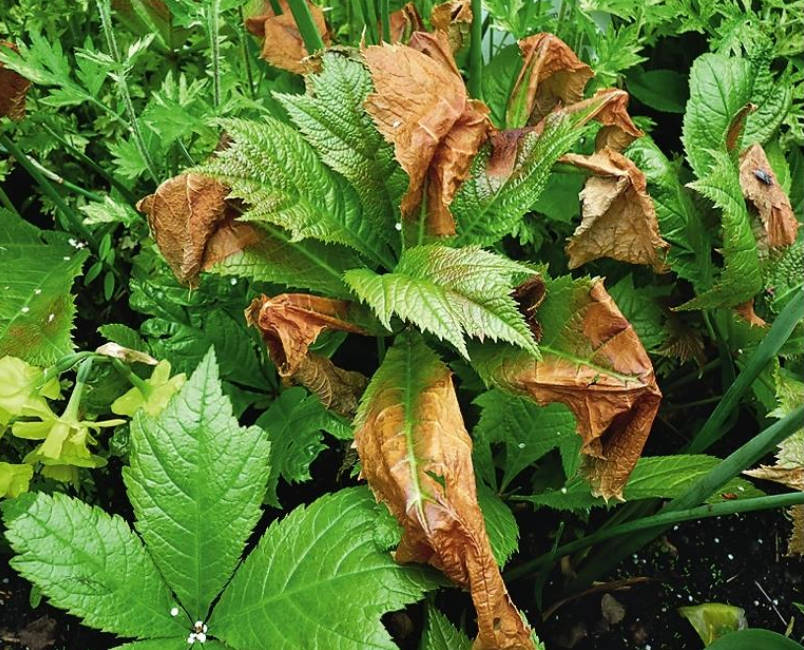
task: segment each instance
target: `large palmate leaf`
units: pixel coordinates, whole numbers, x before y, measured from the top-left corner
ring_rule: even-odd
[[[465,430],[450,371],[422,341],[420,336],[411,333],[398,336],[364,394],[356,420],[355,443],[362,462],[362,472],[377,497],[385,503],[403,527],[404,533],[395,555],[399,562],[426,562],[438,568],[459,585],[470,590],[477,613],[478,637],[474,647],[480,650],[531,649],[529,630],[508,595],[491,548],[478,502],[471,458],[471,440]]]
[[[52,604],[83,618],[87,625],[128,637],[186,636],[187,617],[171,617],[170,610],[175,604],[159,572],[137,536],[122,518],[108,515],[99,509],[62,494],[27,493],[2,505],[7,540],[17,554],[10,565],[23,576],[39,587]]]
[[[78,250],[69,244],[64,234],[40,230],[5,211],[0,209],[0,337],[0,356],[12,355],[38,365],[48,365],[73,350],[71,335],[75,307],[70,291],[74,278],[79,274],[88,254],[86,250]]]
[[[635,141],[627,150],[627,154],[645,175],[648,182],[648,190],[655,206],[661,236],[672,245],[666,255],[665,261],[677,275],[691,282],[697,291],[701,292],[711,286],[714,270],[711,258],[711,237],[694,204],[689,190],[680,183],[677,169],[648,135]]]
[[[677,455],[648,457],[639,459],[624,489],[624,496],[627,501],[654,498],[672,499],[681,496],[692,482],[704,475],[721,462],[718,458],[705,455]],[[542,506],[562,510],[574,510],[606,505],[604,500],[591,494],[589,484],[581,478],[572,479],[561,489],[525,497],[512,497],[530,502],[537,506]],[[742,479],[733,479],[707,501],[711,503],[725,500],[724,494],[730,498],[752,498],[764,494],[747,481]]]
[[[310,479],[310,465],[326,446],[323,441],[324,430],[340,438],[347,438],[351,436],[351,430],[346,423],[324,408],[317,396],[309,394],[304,388],[294,387],[282,392],[266,411],[260,417],[255,423],[266,431],[271,444],[271,459],[266,502],[275,507],[280,507],[276,492],[279,476],[289,483],[303,482]]]
[[[233,573],[247,538],[259,517],[264,485],[268,475],[269,444],[260,427],[240,428],[232,414],[230,401],[222,395],[214,353],[210,351],[178,394],[158,417],[152,418],[139,411],[131,426],[131,466],[124,469],[124,478],[137,521],[136,525],[160,570],[193,620],[205,620],[210,605]]]
[[[381,615],[419,600],[426,590],[436,586],[422,569],[398,566],[379,540],[378,529],[389,524],[366,488],[351,488],[322,497],[309,506],[297,508],[282,520],[273,523],[241,567],[216,606],[209,623],[209,632],[232,647],[253,650],[356,650],[397,648],[380,621]]]
[[[509,150],[514,159],[500,168],[499,164],[493,165],[492,148],[487,146],[478,153],[473,162],[470,177],[462,185],[451,205],[451,210],[456,220],[457,235],[455,241],[459,245],[475,244],[484,246],[493,244],[512,231],[524,214],[532,208],[547,184],[554,163],[575,144],[584,131],[573,126],[573,119],[559,116],[548,119],[541,135],[534,131],[522,134]]]
[[[726,150],[727,137],[738,114],[751,100],[751,68],[749,60],[708,53],[696,59],[690,72],[690,97],[687,103],[683,126],[683,142],[688,162],[699,179],[707,176],[714,163],[713,152]]]
[[[575,419],[567,407],[556,403],[542,408],[530,400],[498,390],[492,390],[479,396],[475,401],[482,409],[480,419],[473,432],[475,465],[477,474],[489,485],[503,491],[521,471],[555,448],[560,448],[565,469],[570,477],[578,465],[580,440],[576,433]],[[503,470],[502,480],[498,482],[493,457],[493,447],[500,445],[504,448],[499,463]]]
[[[725,151],[711,153],[712,166],[706,176],[691,184],[694,189],[710,200],[722,211],[723,242],[722,251],[724,266],[715,286],[678,308],[687,310],[738,305],[752,299],[763,287],[758,247],[752,229],[750,216],[747,209],[740,185],[738,172],[732,160]]]
[[[374,263],[391,267],[393,258],[384,242],[386,236],[382,224],[364,217],[358,197],[347,183],[323,164],[315,149],[292,127],[267,116],[263,123],[240,120],[225,120],[222,125],[232,140],[228,146],[200,168],[200,172],[224,182],[231,190],[231,196],[243,200],[248,208],[241,220],[268,223],[289,230],[294,241],[309,238],[346,245],[364,254]]]
[[[493,345],[474,346],[471,351],[474,365],[487,383],[540,403],[563,402],[573,411],[583,443],[582,451],[586,456],[585,473],[590,479],[596,495],[621,497],[621,491],[643,448],[661,399],[650,359],[634,331],[605,290],[600,279],[581,278],[576,280],[567,276],[546,282],[546,298],[542,304],[524,305],[528,312],[535,310],[535,317],[544,333],[540,342],[541,360],[509,346]]]
[[[405,250],[393,273],[380,274],[364,269],[350,270],[345,275],[346,281],[361,300],[371,307],[385,326],[390,329],[392,316],[397,316],[453,344],[464,356],[468,356],[464,336],[510,342],[534,354],[538,353],[536,342],[511,296],[513,278],[533,273],[529,268],[499,255],[474,247],[456,249],[438,245],[425,245]]]
[[[393,227],[398,204],[406,183],[406,177],[394,160],[393,151],[374,126],[363,105],[372,88],[371,77],[363,63],[342,53],[330,52],[323,55],[321,72],[307,77],[307,94],[277,94],[292,120],[319,154],[324,163],[345,177],[356,191],[362,204],[364,218],[377,224],[379,233],[387,240],[398,239]]]

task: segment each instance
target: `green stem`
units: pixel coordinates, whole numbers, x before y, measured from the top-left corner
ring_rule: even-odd
[[[158,184],[158,176],[152,159],[147,149],[136,115],[128,86],[111,20],[109,0],[96,0],[101,20],[102,31],[108,47],[110,54],[119,67],[115,80],[129,120],[129,126],[136,146],[144,162],[153,181]]]
[[[93,201],[102,201],[103,197],[68,181],[44,166],[33,158],[29,157],[30,163],[40,171],[45,177],[59,185],[61,185]]]
[[[378,20],[375,6],[374,5],[375,0],[363,0],[366,30],[372,44],[379,44],[378,24]]]
[[[766,496],[711,504],[675,511],[664,511],[658,514],[599,531],[558,547],[555,551],[534,559],[505,572],[505,580],[516,580],[524,577],[550,563],[554,558],[568,555],[598,543],[609,539],[660,526],[665,527],[682,522],[716,516],[723,516],[760,510],[781,508],[804,503],[804,492],[794,492],[786,494]]]
[[[240,33],[244,63],[246,71],[249,93],[253,99],[256,99],[256,94],[254,84],[254,80],[251,65],[251,57],[249,53],[249,38],[245,28],[245,19],[242,6],[238,8],[241,28]]]
[[[119,359],[113,357],[112,362],[113,367],[135,387],[139,390],[146,399],[150,396],[154,389],[145,381],[137,375],[125,364]]]
[[[472,15],[471,36],[469,59],[469,90],[473,97],[477,98],[481,98],[482,88],[482,0],[471,0]]]
[[[76,381],[67,405],[63,413],[62,417],[67,420],[77,420],[81,398],[93,364],[93,357],[89,356],[82,361],[76,374]]]
[[[765,429],[736,450],[712,469],[697,480],[680,496],[667,503],[660,514],[686,510],[697,506],[703,502],[741,472],[755,463],[769,453],[782,441],[804,426],[804,406],[800,406],[785,417]],[[602,575],[609,573],[623,559],[648,544],[665,530],[665,525],[649,527],[640,534],[631,536],[625,541],[619,543],[613,548],[608,544],[590,560],[570,586],[572,590],[580,590]]]
[[[280,4],[278,0],[270,0],[270,4],[273,12],[277,16],[282,14],[283,12]]]
[[[382,40],[390,43],[391,39],[390,19],[389,0],[379,0],[380,4],[380,12],[382,27]]]
[[[207,26],[210,43],[213,83],[213,97],[214,107],[218,108],[221,103],[220,58],[219,24],[220,4],[220,0],[212,0],[207,10]]]
[[[0,188],[0,202],[7,210],[21,219],[23,218],[1,186]]]
[[[97,250],[97,243],[95,237],[84,224],[82,218],[67,205],[53,186],[32,163],[26,154],[20,150],[12,140],[6,134],[0,134],[0,143],[30,175],[37,183],[43,191],[54,203],[59,211],[74,231],[91,244],[93,250]]]
[[[798,292],[777,317],[772,326],[749,359],[747,364],[727,390],[723,397],[706,422],[691,442],[688,452],[694,454],[703,452],[728,432],[723,425],[731,413],[738,405],[741,398],[751,385],[788,339],[796,325],[804,316],[804,292]]]
[[[310,10],[307,4],[306,0],[288,0],[288,4],[297,26],[302,36],[307,52],[311,55],[318,51],[323,50],[325,46],[312,17]]]

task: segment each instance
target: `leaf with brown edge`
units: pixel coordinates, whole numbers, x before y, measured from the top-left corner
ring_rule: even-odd
[[[510,346],[496,345],[477,346],[470,351],[474,365],[486,383],[544,404],[560,401],[571,409],[576,419],[578,432],[582,438],[583,469],[596,496],[622,498],[622,490],[641,453],[659,407],[661,396],[650,359],[633,328],[623,316],[599,279],[564,277],[554,280],[545,279],[546,296],[536,312],[543,334],[540,342],[541,360],[535,359]]]
[[[605,149],[590,156],[571,154],[565,155],[561,160],[593,173],[587,180],[580,195],[582,203],[582,221],[571,237],[566,249],[569,256],[569,268],[573,269],[585,263],[603,257],[631,263],[649,265],[657,272],[665,272],[667,268],[662,257],[670,245],[661,238],[653,201],[647,192],[647,182],[644,175],[631,160],[611,149]]]
[[[137,204],[137,209],[146,214],[152,234],[162,254],[180,282],[196,287],[199,272],[258,240],[258,235],[252,226],[234,221],[238,213],[226,200],[229,190],[219,182],[206,176],[192,173],[184,173],[162,183],[153,194],[141,199]]]
[[[264,39],[262,48],[261,57],[273,66],[299,74],[303,74],[309,70],[304,60],[309,54],[290,10],[287,0],[278,0],[282,13],[278,15],[272,9],[271,2],[265,0],[260,11],[245,20],[245,24],[249,32]],[[322,9],[313,3],[306,1],[314,23],[325,45],[329,45],[330,39]]]
[[[774,248],[790,245],[795,241],[799,225],[788,197],[780,185],[761,145],[757,143],[748,148],[740,157],[740,183],[743,195],[759,216],[767,242],[767,246]]]
[[[25,112],[26,95],[31,83],[16,72],[7,68],[0,61],[0,117],[7,117],[15,121],[23,119]],[[8,48],[16,52],[18,48],[12,43],[0,40],[0,48]]]
[[[530,124],[536,124],[557,107],[569,105],[582,100],[585,85],[594,75],[590,67],[579,59],[569,46],[553,34],[547,33],[539,33],[518,41],[523,60],[523,65],[514,86],[506,111],[506,125],[514,129]]]
[[[309,347],[325,329],[368,335],[368,331],[354,322],[360,318],[359,307],[350,302],[306,294],[288,293],[270,297],[264,295],[254,299],[245,312],[247,322],[259,330],[281,377],[293,376],[309,353]]]
[[[767,327],[767,322],[759,316],[756,313],[754,309],[754,299],[752,299],[733,307],[738,316],[747,322],[751,327]]]
[[[387,141],[393,144],[396,158],[409,177],[409,185],[401,204],[402,214],[408,223],[417,219],[422,201],[426,202],[426,230],[430,236],[449,236],[456,232],[449,206],[461,182],[468,176],[472,159],[488,134],[488,110],[482,102],[470,100],[444,34],[416,32],[408,45],[386,45],[369,47],[364,52],[376,91],[367,98],[366,109]]]
[[[629,94],[624,90],[613,88],[599,89],[592,97],[563,108],[559,109],[569,114],[581,115],[582,119],[578,123],[579,127],[591,120],[599,122],[602,126],[596,135],[595,150],[599,151],[606,148],[621,152],[636,139],[643,136],[644,132],[634,124],[628,112]]]
[[[398,562],[426,562],[442,571],[458,585],[469,589],[477,612],[478,636],[473,647],[477,650],[534,650],[529,629],[509,597],[493,555],[477,498],[471,453],[472,443],[464,425],[450,371],[417,335],[406,333],[398,337],[363,395],[356,419],[355,443],[362,462],[362,472],[378,500],[384,502],[403,528],[403,535],[395,554]]]
[[[424,25],[416,7],[413,2],[407,2],[402,8],[391,13],[389,17],[390,29],[390,37],[385,39],[392,44],[407,42],[414,32],[424,30]]]
[[[461,49],[468,40],[473,16],[471,6],[471,0],[449,0],[433,7],[430,16],[430,21],[433,29],[443,31],[447,36],[452,53]]]

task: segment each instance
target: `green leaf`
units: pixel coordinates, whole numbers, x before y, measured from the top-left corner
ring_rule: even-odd
[[[144,352],[149,352],[147,344],[137,331],[123,324],[115,323],[102,325],[98,328],[98,332],[107,340],[127,348]]]
[[[386,234],[382,225],[364,218],[358,197],[348,184],[324,165],[315,150],[290,126],[270,117],[265,117],[263,122],[227,120],[220,123],[232,139],[232,143],[200,168],[200,172],[218,179],[231,188],[231,196],[241,199],[249,206],[241,220],[273,224],[289,231],[293,241],[311,238],[325,242],[346,245],[364,254],[374,263],[391,268],[393,258],[384,242]]]
[[[518,45],[514,43],[501,48],[483,68],[482,83],[482,92],[483,100],[490,109],[490,117],[495,126],[501,129],[506,128],[506,108],[518,75],[522,66],[523,61]]]
[[[636,140],[627,150],[627,154],[645,175],[648,182],[648,190],[655,206],[661,236],[671,244],[666,260],[674,272],[680,277],[690,281],[698,292],[710,288],[713,280],[714,268],[711,257],[711,239],[707,227],[696,208],[689,190],[679,180],[678,165],[670,161],[648,135]]]
[[[77,250],[67,242],[67,237],[62,233],[43,231],[0,208],[0,291],[2,295],[0,302],[0,357],[7,355],[15,356],[37,365],[47,365],[74,351],[71,336],[75,307],[70,289],[88,255],[87,250]]]
[[[303,650],[338,650],[397,649],[380,620],[381,615],[419,600],[433,585],[422,568],[396,565],[385,545],[378,544],[374,537],[380,521],[388,518],[383,506],[377,504],[366,487],[347,489],[321,497],[309,506],[297,508],[282,520],[273,523],[241,567],[217,604],[209,623],[209,632],[232,647],[254,650],[294,649]]]
[[[701,309],[734,306],[749,300],[762,290],[763,284],[758,251],[751,224],[751,220],[742,193],[737,169],[726,152],[711,152],[712,165],[708,174],[689,186],[711,200],[722,211],[723,245],[724,268],[715,286],[677,308],[683,310]]]
[[[214,354],[210,351],[180,391],[155,419],[140,410],[131,425],[131,466],[124,469],[124,478],[137,521],[136,525],[160,570],[193,620],[205,620],[210,605],[234,572],[247,538],[259,518],[264,486],[268,473],[269,444],[259,427],[241,428],[232,414],[230,402],[222,393]]]
[[[483,246],[495,244],[505,235],[511,232],[525,213],[531,210],[547,184],[554,163],[575,144],[584,131],[573,126],[573,120],[561,117],[548,121],[540,136],[533,133],[525,135],[520,142],[511,175],[503,178],[487,174],[487,165],[491,151],[488,146],[481,150],[473,161],[470,177],[463,183],[451,205],[451,210],[456,220],[455,245],[477,244]]]
[[[187,650],[188,646],[185,634],[183,638],[160,638],[131,642],[120,646],[116,646],[113,650]],[[202,645],[194,645],[189,647],[201,650],[212,650],[215,648],[224,648],[224,646],[213,641]]]
[[[480,482],[477,486],[477,499],[483,515],[487,533],[494,557],[500,567],[504,566],[513,554],[518,550],[519,538],[519,528],[515,518],[509,507],[488,487]]]
[[[406,176],[394,159],[393,149],[386,143],[363,107],[366,97],[372,90],[371,76],[362,62],[341,53],[330,52],[323,55],[321,73],[306,76],[307,91],[305,95],[279,94],[275,95],[288,112],[291,119],[318,153],[324,163],[347,179],[360,198],[363,208],[364,218],[375,223],[379,237],[391,246],[398,239],[394,227],[397,217],[399,201],[407,183]]]
[[[464,633],[455,628],[447,618],[431,604],[427,609],[426,623],[419,650],[471,650],[472,642]]]
[[[645,348],[649,351],[660,349],[666,344],[669,334],[665,326],[666,316],[660,300],[668,297],[672,289],[670,285],[661,286],[651,285],[637,288],[634,284],[633,274],[628,274],[608,290],[610,294],[628,321],[632,324]]]
[[[762,629],[747,629],[727,634],[709,646],[710,650],[756,650],[760,649],[765,650],[801,650],[802,646],[794,641],[778,633]]]
[[[406,249],[393,272],[380,275],[366,269],[350,270],[345,275],[345,280],[361,300],[371,307],[386,328],[391,329],[391,317],[395,315],[453,344],[464,356],[468,357],[464,336],[510,342],[538,355],[536,342],[510,294],[513,289],[513,278],[533,274],[529,268],[499,255],[474,247],[456,249],[438,245],[426,245]]]
[[[473,432],[475,468],[477,474],[490,486],[503,492],[519,473],[552,450],[579,439],[576,429],[575,418],[566,406],[559,404],[540,406],[529,400],[494,389],[479,396],[474,402],[482,408],[480,419]],[[503,450],[499,457],[499,464],[503,469],[502,479],[498,487],[493,451],[495,445],[502,445]]]
[[[693,64],[690,74],[690,96],[684,117],[682,138],[688,162],[699,179],[708,176],[716,161],[715,152],[725,151],[727,134],[734,119],[742,108],[751,101],[751,67],[747,60],[734,57],[730,58],[717,54],[707,53],[699,57]]]
[[[675,70],[665,69],[658,69],[646,71],[639,69],[634,69],[626,77],[627,88],[631,95],[644,104],[659,111],[673,113],[684,113],[688,92],[686,77]]]
[[[742,140],[741,150],[757,142],[764,144],[774,135],[790,109],[792,103],[793,89],[790,77],[790,68],[786,69],[779,79],[775,81],[771,66],[774,56],[769,42],[767,48],[759,48],[749,54],[751,65],[751,103],[757,108],[747,116]]]
[[[136,535],[122,518],[108,515],[99,509],[61,494],[29,493],[2,504],[3,518],[7,528],[6,537],[16,554],[9,564],[24,577],[39,587],[53,605],[83,618],[85,624],[123,636],[134,637],[177,636],[185,634],[186,617],[171,617],[170,610],[175,604],[159,572]]]
[[[691,482],[701,477],[722,461],[717,458],[705,455],[648,456],[639,459],[624,489],[624,499],[630,501],[652,498],[673,499],[683,494]],[[517,500],[523,500],[534,504],[560,510],[574,510],[607,505],[603,499],[592,496],[587,482],[581,478],[575,478],[567,483],[563,489],[525,497],[511,497]],[[723,494],[734,494],[741,498],[757,497],[765,494],[744,479],[732,479],[715,495],[706,502],[715,502],[724,500]]]
[[[325,244],[311,239],[296,241],[290,233],[278,227],[263,223],[258,225],[262,235],[257,242],[236,253],[227,257],[208,270],[221,275],[245,277],[256,281],[282,284],[288,287],[309,290],[332,297],[347,298],[351,294],[341,278],[345,271],[362,265],[360,258],[352,249],[336,244]]]
[[[311,479],[310,465],[324,448],[322,430],[332,433],[341,438],[351,428],[343,422],[323,406],[317,396],[309,394],[304,388],[296,387],[283,391],[257,421],[256,425],[263,428],[266,432],[271,445],[271,457],[266,502],[275,507],[281,507],[276,492],[278,481],[280,476],[289,483],[303,482]]]
[[[747,622],[743,608],[720,603],[706,603],[695,606],[680,607],[678,611],[681,616],[688,620],[706,646],[710,645],[717,639],[730,632],[747,628]]]

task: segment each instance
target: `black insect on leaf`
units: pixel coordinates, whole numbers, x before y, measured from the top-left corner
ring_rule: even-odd
[[[769,173],[762,169],[757,168],[753,172],[754,176],[760,181],[767,186],[773,186],[773,181]]]

